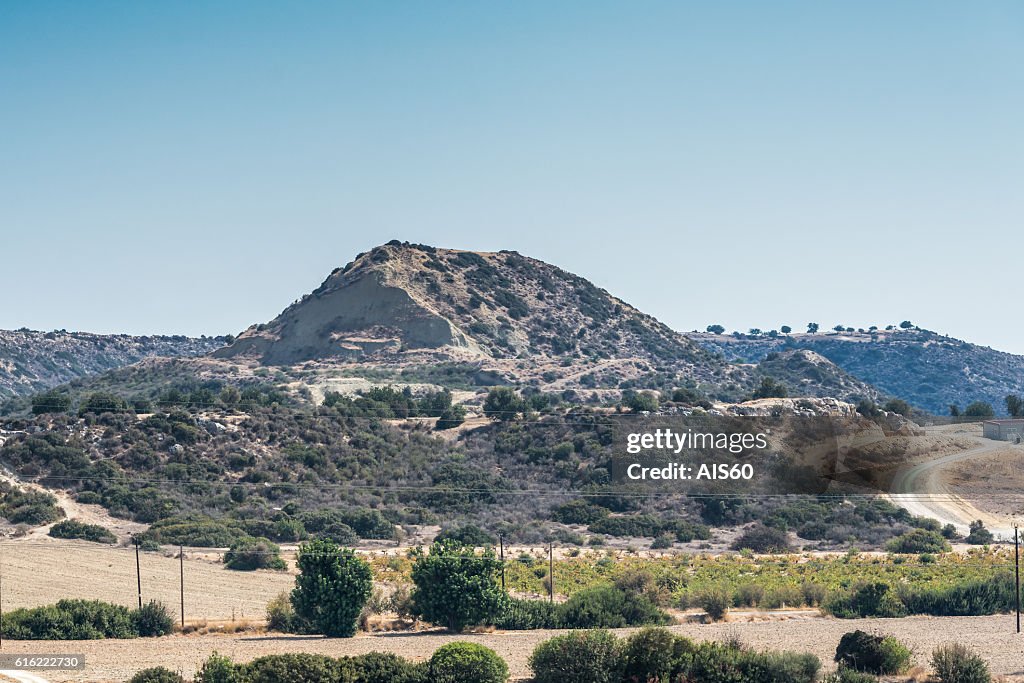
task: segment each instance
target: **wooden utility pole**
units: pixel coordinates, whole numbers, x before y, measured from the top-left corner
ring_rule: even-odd
[[[142,607],[141,573],[140,564],[140,544],[138,538],[134,539],[135,545],[135,553],[136,559],[137,579],[138,601],[138,606],[141,611]]]
[[[1021,634],[1021,611],[1020,588],[1020,562],[1018,526],[1015,523],[1014,528],[1015,556],[1015,598],[1016,620],[1016,633]]]
[[[181,610],[181,626],[184,631],[185,625],[185,608],[184,585],[184,561],[183,546],[179,544],[179,556],[180,578],[180,588]]]
[[[503,537],[500,533],[499,536],[500,560],[501,566],[501,584],[503,591],[506,589],[506,576],[505,563],[504,550]]]
[[[549,602],[553,604],[554,586],[553,561],[553,543],[549,543]]]

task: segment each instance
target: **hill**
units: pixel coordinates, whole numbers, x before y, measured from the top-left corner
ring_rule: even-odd
[[[999,413],[1005,410],[1004,400],[1007,394],[1024,394],[1024,357],[991,349],[922,329],[912,328],[861,332],[834,332],[771,337],[760,335],[719,335],[707,333],[691,333],[689,337],[709,350],[733,362],[760,363],[771,354],[796,350],[806,350],[824,357],[850,375],[890,395],[904,399],[912,405],[936,414],[946,415],[951,404],[962,407],[975,400],[988,401]]]
[[[223,345],[225,341],[224,337],[146,336],[109,335],[61,331],[43,332],[23,329],[15,331],[0,330],[0,400],[37,393],[77,379],[98,374],[152,357],[174,357],[203,355]]]
[[[444,388],[461,393],[459,401],[478,401],[487,386],[512,385],[582,403],[603,404],[618,401],[625,390],[655,390],[670,395],[677,390],[705,399],[732,402],[749,398],[765,376],[781,381],[791,396],[832,397],[850,401],[880,396],[879,390],[841,370],[824,357],[791,354],[765,359],[761,368],[678,333],[583,278],[546,263],[511,251],[487,253],[455,250],[393,241],[357,256],[269,322],[253,325],[229,344],[199,358],[155,358],[71,383],[67,388],[74,401],[89,391],[112,391],[131,401],[167,400],[167,392],[219,391],[225,386],[269,386],[300,401],[318,403],[331,393],[351,394],[384,384],[407,386],[418,392]],[[6,413],[17,412],[28,404],[24,401],[6,406]]]
[[[270,322],[248,328],[233,344],[215,352],[215,358],[253,361],[269,367],[328,361],[334,365],[399,369],[449,362],[473,366],[479,370],[472,382],[547,385],[549,389],[580,388],[619,388],[620,383],[652,384],[655,375],[665,375],[661,382],[718,385],[748,381],[746,375],[663,324],[576,275],[512,251],[482,253],[392,242],[360,255],[343,268],[336,269],[316,290],[298,300]]]

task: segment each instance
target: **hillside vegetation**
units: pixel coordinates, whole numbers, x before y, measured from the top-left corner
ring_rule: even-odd
[[[948,414],[950,405],[964,407],[975,401],[983,401],[1001,410],[1006,396],[1024,394],[1024,357],[991,349],[929,331],[912,327],[905,329],[879,330],[858,332],[852,331],[771,336],[745,334],[733,336],[707,333],[691,333],[690,338],[716,354],[734,362],[761,363],[773,354],[804,349],[826,358],[848,374],[886,394],[904,399],[914,406],[939,415]]]
[[[206,354],[223,345],[226,340],[222,337],[210,337],[105,335],[62,331],[44,332],[25,330],[12,331],[0,330],[0,402],[7,398],[32,394],[78,379],[132,364],[144,358],[160,356],[196,356]]]

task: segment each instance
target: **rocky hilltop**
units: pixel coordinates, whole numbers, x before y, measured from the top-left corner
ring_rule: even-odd
[[[146,336],[108,335],[62,331],[43,332],[22,329],[16,331],[0,330],[0,400],[35,393],[75,380],[132,364],[146,358],[161,356],[168,357],[195,356],[206,354],[226,343],[223,337]]]
[[[766,361],[772,354],[802,350],[815,353],[829,360],[844,372],[889,394],[904,399],[916,407],[938,414],[947,414],[950,404],[961,407],[978,400],[988,402],[1000,413],[1005,410],[1004,400],[1007,394],[1024,394],[1024,357],[991,349],[922,329],[913,328],[856,332],[781,335],[774,338],[765,335],[722,335],[694,332],[689,337],[709,350],[733,362],[770,364]]]
[[[315,291],[301,298],[268,323],[249,327],[234,343],[213,353],[216,358],[253,361],[263,365],[288,366],[311,362],[355,363],[362,367],[447,362],[476,364],[499,381],[540,383],[549,385],[617,388],[623,381],[645,386],[656,375],[664,375],[667,383],[749,384],[749,374],[579,276],[512,251],[488,253],[443,249],[394,241],[357,256],[351,263],[334,271]]]

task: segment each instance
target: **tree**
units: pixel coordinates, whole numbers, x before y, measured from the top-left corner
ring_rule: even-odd
[[[894,398],[886,402],[884,407],[886,411],[898,414],[908,418],[911,412],[911,408],[907,402],[901,399]]]
[[[96,392],[89,395],[79,408],[79,414],[84,415],[88,413],[93,413],[98,415],[102,413],[122,413],[130,410],[126,401],[119,396],[111,393],[103,392]]]
[[[513,421],[518,415],[526,410],[526,404],[511,387],[497,387],[490,390],[483,406],[483,411],[486,416],[499,421]]]
[[[412,579],[415,586],[412,598],[416,615],[429,622],[442,625],[454,632],[462,632],[467,626],[493,623],[508,607],[508,596],[498,584],[501,564],[490,547],[478,555],[474,549],[452,540],[433,543],[428,553],[419,555],[412,569]]]
[[[952,417],[958,417],[962,414],[959,406],[955,404],[949,404],[949,415]]]
[[[1010,394],[1006,396],[1005,401],[1008,414],[1012,417],[1020,417],[1024,416],[1024,400],[1019,396]]]
[[[786,387],[771,377],[763,377],[760,384],[753,393],[753,399],[772,398],[785,398],[788,394]]]
[[[68,411],[71,406],[71,398],[66,394],[61,393],[55,390],[51,390],[32,397],[32,413],[38,415],[48,413],[63,413]]]
[[[914,326],[912,322],[908,320],[905,320],[900,323],[899,327],[902,329],[909,329]]]
[[[784,334],[788,335],[792,332],[792,328],[787,325],[783,325],[780,327],[780,331]]]
[[[974,401],[964,409],[963,415],[967,417],[982,418],[988,419],[994,417],[994,410],[989,403],[982,401]]]
[[[819,330],[819,324],[815,322],[811,322],[807,324],[807,332],[810,334],[816,334]]]
[[[228,569],[244,571],[250,571],[258,569],[266,569],[283,570],[288,566],[280,556],[280,547],[265,538],[254,538],[246,537],[237,541],[230,546],[229,550],[224,556],[224,563]]]
[[[841,324],[838,324],[833,327],[833,331],[840,332],[844,332],[846,328],[845,327],[845,326]]]
[[[456,427],[464,423],[466,411],[464,406],[456,404],[448,407],[441,412],[434,428],[439,431]]]
[[[865,398],[860,400],[857,406],[856,411],[863,416],[867,418],[873,418],[879,416],[881,412],[875,403],[869,399]]]
[[[723,334],[726,328],[721,325],[717,324],[707,325],[706,331],[713,334]]]
[[[635,413],[646,412],[653,412],[658,410],[659,404],[658,396],[651,392],[647,392],[625,391],[622,397],[624,407],[625,406]]]
[[[970,523],[968,536],[964,539],[966,543],[977,545],[986,545],[992,543],[994,539],[993,534],[983,526],[985,525],[980,519]]]
[[[318,632],[330,637],[351,637],[355,635],[357,620],[372,591],[372,573],[368,564],[353,553],[352,549],[343,549],[331,541],[317,540],[301,546],[298,555],[299,574],[296,578],[296,586],[291,595],[291,601],[297,615],[310,623]]]
[[[749,334],[753,336],[759,336],[762,334],[762,330],[759,328],[754,327],[756,328],[750,328],[749,330]]]

